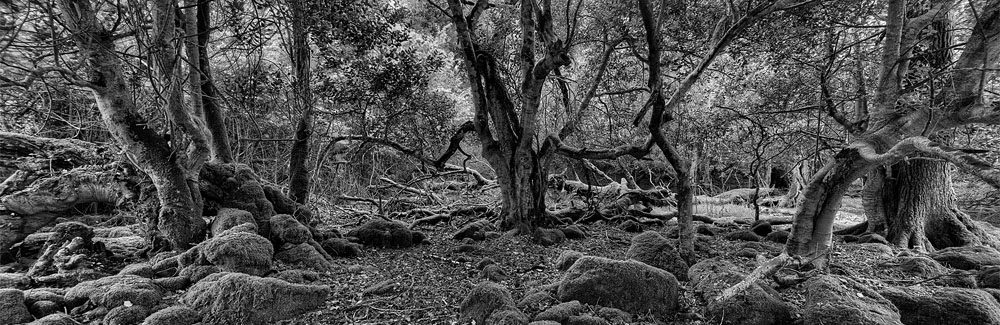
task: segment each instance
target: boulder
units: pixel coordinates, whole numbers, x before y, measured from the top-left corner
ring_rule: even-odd
[[[945,267],[935,260],[924,256],[912,256],[910,257],[902,257],[898,260],[900,269],[905,272],[922,276],[926,278],[930,278],[939,276],[947,271]]]
[[[23,291],[15,289],[0,289],[0,324],[19,324],[28,322],[34,319],[25,304]]]
[[[131,264],[126,266],[119,271],[117,275],[135,275],[150,278],[154,277],[154,271],[152,266],[148,263],[137,263],[135,264]]]
[[[790,236],[790,232],[783,230],[776,230],[765,236],[764,240],[780,244],[785,244]]]
[[[64,313],[56,313],[38,319],[28,324],[29,325],[78,325],[79,323],[74,320],[68,315]]]
[[[535,315],[533,320],[537,321],[542,320],[549,320],[559,322],[561,323],[571,316],[580,315],[584,310],[584,306],[579,301],[575,301],[564,302],[551,307]]]
[[[746,275],[739,271],[737,267],[730,262],[717,258],[713,258],[700,261],[688,269],[690,283],[694,290],[703,300],[707,301],[706,316],[724,324],[780,324],[790,322],[793,314],[792,307],[780,299],[778,293],[768,286],[754,284],[732,298],[722,301],[715,300],[724,290],[742,281]]]
[[[563,233],[567,239],[583,239],[587,237],[586,233],[580,226],[576,225],[571,225],[559,230]]]
[[[985,268],[978,274],[977,278],[977,282],[980,288],[989,288],[1000,289],[1000,267],[996,266],[990,266]]]
[[[528,294],[519,301],[516,306],[518,309],[530,314],[536,314],[541,311],[545,310],[559,302],[551,292],[544,290]]]
[[[406,248],[421,243],[425,237],[422,233],[411,231],[405,224],[395,221],[388,221],[387,220],[372,220],[348,232],[347,237],[356,237],[358,242],[367,246],[397,248]]]
[[[218,210],[218,211],[210,226],[210,231],[212,236],[219,236],[225,231],[237,226],[244,224],[251,224],[256,234],[257,230],[257,224],[252,213],[244,210],[231,208],[223,208]]]
[[[580,258],[584,256],[584,254],[580,252],[573,250],[563,250],[560,254],[556,259],[554,264],[557,269],[561,271],[567,270]]]
[[[1000,252],[993,248],[984,246],[963,246],[959,247],[951,247],[936,251],[930,254],[930,257],[944,265],[963,270],[979,269],[985,266],[996,265],[1000,265]]]
[[[642,232],[643,230],[643,226],[639,223],[635,221],[631,220],[626,220],[619,225],[619,228],[626,232],[635,233]]]
[[[101,228],[97,228],[93,229],[94,233],[94,237],[114,238],[123,237],[128,237],[142,235],[137,231],[137,227],[134,225],[127,226],[121,226]]]
[[[30,305],[38,301],[53,301],[61,306],[66,304],[66,300],[64,296],[66,290],[55,288],[36,288],[23,291],[26,305]]]
[[[184,276],[177,276],[173,277],[165,277],[161,278],[153,279],[153,283],[168,291],[174,291],[186,289],[188,287],[192,284],[190,277]]]
[[[360,256],[362,251],[362,246],[356,243],[353,243],[345,239],[336,237],[331,237],[324,240],[320,243],[322,248],[331,256],[348,257],[353,257]]]
[[[490,264],[483,268],[481,272],[482,272],[482,277],[487,280],[495,282],[500,282],[507,279],[508,275],[496,264]]]
[[[185,306],[172,306],[160,310],[148,316],[143,322],[144,325],[192,325],[201,321],[202,317],[199,313],[192,309]]]
[[[589,315],[575,315],[567,318],[564,324],[569,325],[609,325],[608,321],[600,317],[593,316]]]
[[[31,314],[36,317],[42,317],[62,311],[63,307],[59,304],[55,302],[46,300],[40,300],[30,304],[28,308]]]
[[[678,296],[679,283],[675,277],[667,271],[633,260],[623,261],[585,255],[572,265],[564,276],[558,288],[558,298],[562,301],[570,301],[577,300],[583,303],[618,308],[631,313],[643,314],[650,313],[659,318],[664,319],[676,312],[679,307]]]
[[[855,324],[862,325],[901,324],[899,310],[889,301],[873,290],[852,279],[846,277],[833,275],[824,275],[810,280],[806,283],[806,300],[803,306],[803,320],[805,324]]]
[[[271,238],[277,245],[288,244],[301,244],[313,239],[309,228],[302,224],[292,216],[287,214],[279,214],[271,217],[269,222],[271,231]]]
[[[872,233],[867,233],[858,237],[857,243],[876,243],[886,245],[890,245],[887,239],[882,236],[878,234]]]
[[[769,235],[773,231],[772,224],[768,221],[762,220],[758,220],[752,224],[750,228],[752,232],[758,236],[763,237]]]
[[[485,268],[487,266],[494,264],[496,264],[495,260],[489,257],[486,257],[477,262],[476,267],[477,270],[481,270]]]
[[[463,227],[453,235],[453,239],[457,240],[461,240],[466,238],[470,238],[477,241],[485,240],[487,232],[494,230],[495,227],[487,220],[480,220],[468,224]]]
[[[31,279],[26,275],[22,273],[0,273],[0,289],[13,288],[19,289],[23,289],[29,287],[31,283]]]
[[[219,267],[223,272],[237,272],[260,276],[270,272],[274,253],[272,243],[265,238],[256,234],[238,231],[231,229],[218,236],[212,238],[199,245],[201,253],[208,262]]]
[[[306,243],[300,244],[287,244],[279,252],[275,254],[274,258],[284,263],[301,265],[315,270],[324,272],[333,270],[335,266],[332,262],[325,259],[323,255],[318,252],[314,247]]]
[[[609,321],[616,324],[628,324],[632,322],[632,315],[627,312],[621,310],[616,308],[606,307],[602,307],[595,312],[596,315]]]
[[[293,269],[288,270],[284,270],[271,275],[269,276],[279,279],[292,283],[297,283],[301,284],[313,282],[319,280],[319,273],[313,271],[305,270]]]
[[[60,245],[71,240],[76,237],[81,237],[84,242],[84,247],[90,247],[92,240],[95,236],[93,228],[80,222],[72,221],[68,222],[63,222],[58,224],[53,227],[45,245]]]
[[[696,233],[701,235],[710,236],[716,236],[720,230],[719,228],[704,224],[701,224],[696,227]]]
[[[884,288],[878,292],[894,304],[899,310],[903,324],[1000,324],[1000,304],[988,293],[982,290],[959,288],[914,286],[910,287],[890,287]]]
[[[536,228],[532,235],[532,238],[534,242],[544,246],[549,246],[553,245],[558,244],[566,240],[566,235],[561,231],[556,229],[542,228]]]
[[[191,283],[196,283],[209,275],[220,272],[222,271],[218,267],[213,265],[191,265],[186,267],[185,267],[179,272],[179,276],[184,276],[189,278]]]
[[[65,297],[69,306],[79,306],[88,300],[92,303],[109,309],[124,305],[127,300],[131,304],[152,307],[158,304],[165,293],[161,287],[153,283],[151,279],[133,275],[116,275],[83,282],[66,291]]]
[[[529,321],[529,316],[511,306],[507,306],[495,311],[489,315],[484,324],[499,325],[526,325]]]
[[[129,236],[125,237],[105,238],[94,238],[94,242],[99,242],[104,245],[106,249],[118,256],[125,257],[135,257],[146,248],[147,243],[145,238],[141,236]]]
[[[137,305],[123,305],[111,309],[105,316],[102,324],[107,325],[129,325],[141,323],[150,313],[150,309],[146,307]]]
[[[291,318],[323,306],[330,293],[330,287],[324,286],[294,284],[274,278],[263,278],[246,274],[229,272],[212,274],[193,286],[180,297],[180,302],[203,315],[205,323],[242,324],[263,324]]]
[[[728,240],[735,241],[737,240],[742,241],[746,241],[757,242],[761,241],[761,237],[751,231],[747,230],[740,230],[725,235],[724,238]]]
[[[681,257],[679,251],[673,247],[667,239],[656,232],[652,231],[647,231],[635,236],[631,240],[631,244],[626,253],[626,258],[630,258],[667,271],[674,275],[679,280],[686,281],[688,265]]]
[[[484,281],[475,286],[470,293],[462,302],[459,309],[459,322],[465,324],[475,322],[475,324],[486,324],[487,318],[496,311],[501,311],[506,309],[515,308],[513,299],[510,292],[504,287],[498,284],[488,281]]]

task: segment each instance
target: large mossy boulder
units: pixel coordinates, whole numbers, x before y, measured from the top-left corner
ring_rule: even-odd
[[[165,292],[160,286],[155,284],[152,279],[134,275],[115,275],[80,283],[66,291],[65,298],[69,306],[79,306],[89,300],[92,304],[105,307],[109,309],[124,305],[127,300],[130,304],[151,307],[158,305]]]
[[[327,286],[295,284],[273,278],[264,278],[241,273],[217,273],[207,277],[193,286],[181,296],[180,302],[203,315],[202,323],[219,324],[263,324],[291,318],[317,309],[324,305],[331,289]]]
[[[911,325],[926,324],[964,324],[993,325],[1000,324],[1000,304],[986,291],[974,289],[946,287],[914,286],[910,287],[890,287],[884,288],[878,292],[894,304],[899,310],[903,324]]]
[[[560,282],[557,293],[558,300],[566,302],[576,300],[582,303],[617,308],[635,314],[644,314],[651,313],[659,318],[664,319],[675,313],[679,309],[678,292],[679,284],[677,279],[667,271],[634,260],[624,261],[591,256],[586,256],[578,259],[568,270]]]
[[[216,216],[212,221],[210,228],[212,236],[219,236],[225,231],[237,226],[244,224],[252,224],[253,228],[257,228],[257,224],[252,213],[244,210],[231,208],[223,208],[218,210]]]
[[[301,244],[286,244],[274,257],[279,261],[290,264],[295,264],[320,271],[332,271],[335,267],[333,263],[325,259],[323,255],[318,252],[314,247],[308,244],[303,243]]]
[[[840,276],[830,275],[825,275],[809,280],[806,284],[806,300],[804,304],[803,320],[805,324],[820,324],[827,323],[832,324],[883,325],[902,324],[899,311],[892,303],[877,292],[866,286],[852,279]]]
[[[277,245],[288,244],[302,244],[312,239],[312,235],[308,227],[302,224],[292,216],[287,214],[278,214],[270,218],[271,236],[272,241]]]
[[[185,306],[171,306],[155,312],[147,317],[143,322],[144,325],[192,325],[201,321],[202,317],[197,311]]]
[[[681,257],[679,251],[675,249],[668,239],[656,232],[652,231],[647,231],[633,237],[629,249],[627,250],[626,257],[668,271],[680,280],[687,281],[687,276],[688,265]]]
[[[348,237],[353,237],[357,238],[358,242],[367,246],[397,248],[406,248],[420,243],[426,238],[423,233],[412,231],[404,224],[396,221],[378,220],[372,220],[350,231],[345,235]]]
[[[696,293],[707,303],[706,316],[717,323],[726,324],[782,324],[791,322],[793,311],[790,305],[781,300],[777,292],[771,287],[757,283],[731,298],[721,301],[717,300],[718,296],[726,289],[742,281],[746,275],[739,271],[737,267],[728,261],[717,258],[704,260],[691,266],[688,271],[690,283]]]
[[[0,324],[20,324],[30,321],[34,319],[25,304],[25,299],[24,294],[21,290],[13,289],[0,289]]]
[[[476,285],[470,293],[462,302],[459,309],[459,322],[463,324],[486,324],[487,319],[494,313],[501,312],[511,309],[516,309],[515,303],[509,290],[502,286],[493,282],[485,281]]]
[[[199,245],[201,253],[208,262],[218,267],[225,272],[237,272],[260,276],[267,274],[271,270],[274,251],[272,243],[262,236],[248,232],[238,231],[234,228],[224,232],[220,236],[214,237]]]

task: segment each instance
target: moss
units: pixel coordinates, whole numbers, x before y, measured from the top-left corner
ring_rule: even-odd
[[[651,312],[659,318],[664,319],[676,312],[679,308],[678,293],[679,284],[675,277],[668,272],[637,261],[623,261],[591,256],[586,256],[579,259],[566,273],[558,289],[558,298],[562,301],[578,300],[582,303],[618,308],[628,312],[644,314]]]
[[[280,251],[274,255],[275,259],[290,264],[297,264],[302,266],[320,271],[329,271],[333,270],[334,266],[332,262],[326,260],[315,248],[308,244],[303,243],[295,245],[288,244]]]
[[[459,310],[460,315],[459,320],[460,323],[469,323],[484,324],[489,316],[498,310],[506,309],[514,306],[514,302],[510,292],[504,287],[498,284],[488,281],[484,281],[475,286],[472,291],[463,301]]]
[[[190,325],[195,324],[201,321],[202,317],[198,312],[185,306],[172,306],[160,310],[148,316],[142,323],[146,325]]]
[[[80,283],[67,291],[65,296],[70,306],[77,306],[82,304],[88,299],[95,304],[111,308],[123,305],[126,300],[135,305],[140,305],[151,307],[157,305],[163,295],[163,290],[150,279],[134,275],[115,275]]]
[[[269,272],[272,266],[273,247],[270,241],[258,235],[244,232],[235,232],[231,230],[225,232],[220,236],[211,239],[203,243],[201,250],[208,262],[219,267],[222,271],[245,273],[255,275],[263,275]]]
[[[257,231],[257,225],[253,215],[249,212],[244,210],[229,208],[221,208],[217,213],[211,224],[210,231],[213,236],[219,236],[223,232],[231,228],[247,223],[252,224],[255,234]]]
[[[209,276],[190,288],[180,299],[182,303],[202,314],[205,318],[202,322],[209,323],[236,324],[262,324],[290,318],[316,309],[324,305],[326,299],[330,293],[330,287],[321,286],[294,284],[274,278],[263,278],[241,273],[218,273]]]
[[[423,241],[425,237],[422,233],[418,235],[401,222],[381,220],[372,220],[353,230],[347,233],[347,237],[355,237],[361,243],[368,246],[398,248],[403,248],[410,247]]]
[[[149,308],[138,305],[132,305],[130,306],[119,306],[110,310],[104,318],[102,324],[109,325],[125,325],[138,324],[150,314]]]
[[[24,302],[24,295],[22,291],[15,289],[0,289],[0,322],[22,323],[32,320],[33,318]]]
[[[180,270],[179,275],[184,276],[189,278],[191,283],[196,283],[208,276],[215,273],[222,272],[217,266],[211,265],[190,265]]]
[[[302,224],[289,214],[278,214],[270,218],[271,236],[271,240],[278,245],[285,244],[301,244],[306,242],[312,238],[309,228]]]

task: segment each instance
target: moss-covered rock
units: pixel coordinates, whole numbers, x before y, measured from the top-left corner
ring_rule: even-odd
[[[201,244],[201,252],[208,262],[219,267],[221,271],[232,272],[237,272],[260,276],[269,273],[272,267],[273,247],[270,241],[263,237],[255,234],[243,232],[236,232],[232,229]]]
[[[584,254],[580,252],[573,250],[563,250],[558,256],[554,262],[556,269],[563,271],[567,270],[580,258],[584,256]]]
[[[208,323],[233,324],[262,324],[291,318],[323,306],[330,293],[330,287],[324,286],[294,284],[274,278],[263,278],[241,273],[218,273],[209,276],[193,286],[180,297],[181,303],[197,311],[204,316],[203,322]]]
[[[312,237],[310,229],[296,220],[293,216],[286,214],[278,214],[270,218],[271,236],[272,241],[279,245],[286,244],[301,244],[309,241]]]
[[[278,260],[285,263],[299,265],[320,271],[332,271],[335,267],[331,261],[326,260],[315,248],[310,245],[305,243],[299,244],[286,244],[274,257]]]
[[[833,324],[882,325],[901,324],[899,311],[891,302],[878,293],[854,280],[845,277],[833,275],[825,275],[809,280],[806,284],[806,300],[803,306],[804,310],[803,321],[807,324],[817,324],[828,323]]]
[[[468,296],[462,301],[459,311],[459,322],[464,324],[474,322],[477,324],[485,324],[488,317],[496,311],[514,308],[514,302],[510,292],[504,287],[498,284],[488,281],[484,281],[475,286]]]
[[[563,278],[558,288],[558,298],[562,301],[578,300],[583,303],[618,308],[631,313],[643,314],[650,313],[664,320],[679,309],[678,292],[679,284],[676,278],[667,271],[636,261],[623,261],[591,256],[585,256],[576,261]]]
[[[78,325],[79,323],[74,320],[68,315],[64,313],[56,313],[37,319],[27,325]]]
[[[658,233],[653,231],[648,231],[633,237],[629,248],[626,253],[626,257],[667,271],[674,275],[679,280],[687,280],[687,273],[688,265],[681,257],[679,251],[673,247],[667,239]]]
[[[13,289],[0,289],[0,324],[18,324],[27,322],[32,320],[33,318],[24,302],[24,295],[21,290]]]
[[[878,290],[880,294],[894,304],[899,310],[903,324],[1000,324],[1000,304],[987,292],[974,289],[919,286],[911,287],[888,287]]]
[[[691,266],[688,271],[688,276],[695,293],[699,294],[704,301],[708,302],[706,310],[706,316],[723,324],[783,324],[791,321],[793,312],[792,307],[780,299],[778,294],[772,287],[755,284],[733,297],[722,301],[716,299],[724,290],[742,281],[745,276],[736,266],[729,262],[718,258],[704,260]]]
[[[146,307],[138,305],[122,305],[124,306],[119,306],[112,309],[105,315],[102,324],[107,325],[132,325],[141,323],[150,313],[150,309]]]
[[[372,220],[347,233],[347,237],[356,237],[358,242],[368,246],[379,247],[402,248],[410,247],[423,241],[425,236],[421,233],[411,231],[405,224],[396,221],[376,220]]]
[[[257,231],[257,224],[252,213],[244,210],[231,208],[223,208],[218,210],[216,216],[212,221],[210,228],[212,236],[219,236],[225,231],[237,226],[244,224],[250,224],[253,226],[255,234]]]
[[[196,283],[209,275],[221,272],[221,271],[217,266],[211,265],[191,265],[184,268],[179,272],[179,276],[184,276],[189,278],[192,283]]]
[[[81,283],[66,291],[65,297],[69,306],[78,306],[89,300],[94,304],[106,307],[110,309],[123,305],[127,301],[134,305],[152,307],[158,304],[164,293],[161,287],[153,283],[151,279],[133,275],[115,275]]]
[[[360,256],[362,251],[362,247],[360,244],[354,243],[342,238],[334,237],[329,237],[320,243],[322,248],[331,256],[348,257],[353,257]]]
[[[201,321],[202,317],[197,311],[185,306],[172,306],[160,310],[146,317],[142,324],[147,325],[192,325]]]

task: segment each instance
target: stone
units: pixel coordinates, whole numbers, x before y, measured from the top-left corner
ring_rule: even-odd
[[[79,323],[74,320],[68,315],[64,313],[55,313],[38,319],[28,324],[29,325],[78,325]]]
[[[89,300],[94,304],[103,306],[109,309],[124,305],[127,300],[131,304],[152,307],[158,304],[165,293],[161,287],[153,283],[151,279],[133,275],[116,275],[83,282],[66,291],[65,297],[69,306],[78,306]]]
[[[276,278],[292,283],[298,283],[303,284],[313,282],[319,280],[320,276],[319,273],[309,270],[291,269],[289,270],[285,270],[275,273],[269,276]]]
[[[899,310],[903,324],[980,324],[984,325],[993,324],[1000,324],[1000,304],[988,293],[982,290],[959,288],[916,286],[909,287],[886,287],[879,291],[881,295],[893,303]]]
[[[779,324],[791,322],[792,317],[792,307],[780,299],[778,293],[768,286],[754,284],[733,297],[720,302],[716,299],[724,290],[742,281],[745,276],[736,266],[725,260],[718,258],[711,258],[699,262],[689,268],[688,273],[691,287],[695,293],[701,296],[703,300],[709,302],[706,308],[706,317],[723,324]]]
[[[513,307],[507,306],[490,314],[490,316],[486,319],[485,324],[506,325],[524,325],[529,323],[529,316]]]
[[[580,252],[573,250],[563,250],[554,262],[556,269],[563,271],[567,270],[580,258],[584,256],[584,254]]]
[[[562,324],[558,322],[545,320],[546,321],[534,321],[527,324],[529,325],[562,325]]]
[[[322,307],[330,293],[330,287],[326,286],[295,284],[273,278],[263,278],[247,274],[226,272],[213,274],[194,285],[180,297],[180,302],[204,316],[203,323],[240,324],[263,324],[291,318]]]
[[[983,269],[977,276],[977,282],[980,288],[989,288],[1000,289],[1000,266],[988,266]]]
[[[192,325],[201,321],[202,317],[198,312],[185,306],[172,306],[160,310],[150,315],[143,321],[143,325]]]
[[[475,324],[486,324],[486,320],[496,311],[511,308],[515,308],[513,299],[510,292],[504,287],[498,284],[489,281],[485,281],[476,285],[469,294],[462,302],[459,309],[459,322],[465,324],[475,322]]]
[[[616,308],[606,307],[602,307],[595,312],[596,315],[609,321],[616,324],[625,323],[631,323],[633,317],[629,313]]]
[[[772,224],[768,221],[762,220],[758,220],[752,224],[750,228],[752,232],[758,236],[763,237],[769,235],[773,231]]]
[[[103,324],[108,325],[127,325],[138,324],[144,320],[150,313],[149,308],[138,305],[126,305],[113,308],[104,316]]]
[[[367,246],[395,248],[406,248],[420,243],[426,237],[421,233],[419,234],[410,230],[407,225],[397,221],[391,221],[376,219],[368,222],[355,229],[348,232],[346,236],[357,238],[358,242]]]
[[[790,236],[790,232],[783,230],[776,230],[765,236],[764,240],[780,244],[785,244]]]
[[[190,277],[184,276],[177,276],[173,277],[165,277],[161,278],[153,279],[153,284],[157,285],[165,290],[170,291],[174,291],[186,289],[188,287],[192,284]]]
[[[701,224],[697,226],[695,230],[697,234],[708,236],[716,236],[720,230],[719,228],[703,224]]]
[[[17,289],[24,289],[29,287],[31,283],[31,279],[23,273],[0,273],[0,289],[14,288]]]
[[[631,313],[642,314],[651,313],[658,318],[665,319],[679,309],[678,293],[679,283],[675,277],[667,271],[633,260],[623,261],[591,256],[586,256],[577,260],[567,272],[559,285],[557,297],[562,301],[578,300],[582,303],[618,308]]]
[[[608,321],[602,318],[594,316],[588,315],[575,315],[567,318],[564,325],[609,325]]]
[[[362,246],[359,244],[351,242],[343,238],[337,237],[331,237],[324,240],[320,243],[321,247],[331,256],[346,257],[354,257],[362,255]]]
[[[63,307],[59,304],[55,302],[47,300],[40,300],[30,304],[28,309],[31,314],[36,317],[42,317],[62,311]]]
[[[757,242],[761,241],[761,237],[751,231],[747,230],[740,230],[725,235],[724,238],[728,240],[735,241],[737,240],[742,241],[746,241]]]
[[[752,258],[750,259],[756,258],[757,255],[761,253],[756,250],[751,248],[743,248],[734,254],[737,255],[735,256],[747,258]]]
[[[549,320],[559,322],[563,322],[571,316],[578,315],[584,311],[584,306],[579,301],[573,300],[575,301],[564,302],[551,307],[535,315],[534,319],[535,321],[542,320]]]
[[[93,228],[77,221],[71,221],[69,222],[63,222],[58,224],[53,227],[45,245],[60,245],[71,240],[76,237],[81,237],[84,242],[84,247],[89,247],[95,234]]]
[[[566,236],[563,232],[556,229],[543,228],[539,227],[541,228],[536,228],[532,235],[533,241],[543,246],[549,246],[553,245],[558,244],[566,240]]]
[[[333,263],[329,261],[312,246],[306,243],[299,244],[288,244],[280,251],[275,254],[274,258],[279,261],[290,264],[299,265],[319,271],[323,272],[332,271],[335,267]]]
[[[28,309],[24,302],[24,295],[22,291],[17,289],[0,289],[0,324],[18,324],[28,322],[34,319]]]
[[[134,264],[131,264],[121,269],[118,273],[118,275],[135,275],[144,277],[148,278],[152,278],[155,273],[152,266],[148,263],[138,263]]]
[[[536,314],[551,307],[559,302],[551,292],[544,290],[534,292],[526,295],[517,303],[516,307],[521,310],[529,314]]]
[[[466,238],[470,238],[477,241],[485,240],[487,237],[486,233],[495,229],[495,227],[487,220],[480,220],[468,224],[464,226],[451,237],[455,240],[461,240]]]
[[[209,275],[220,272],[222,271],[218,267],[213,265],[192,265],[185,267],[179,272],[179,276],[189,277],[191,283],[196,283]]]
[[[292,216],[288,214],[278,214],[271,217],[269,221],[271,232],[271,240],[278,245],[287,244],[302,244],[312,239],[312,235],[308,227],[302,224]]]
[[[260,276],[270,272],[274,253],[272,243],[265,238],[256,234],[251,233],[232,231],[235,229],[231,229],[218,236],[201,243],[201,253],[208,262],[219,267],[220,270],[227,272],[237,272]]]
[[[1000,252],[993,248],[984,246],[962,246],[958,247],[951,247],[936,251],[930,254],[930,257],[944,265],[963,270],[979,269],[985,266],[996,265],[1000,265]]]
[[[23,291],[26,305],[30,305],[38,301],[51,301],[56,303],[61,306],[65,304],[66,302],[64,295],[66,291],[64,289],[54,288],[36,288]]]
[[[890,243],[882,236],[878,234],[872,233],[867,233],[858,237],[858,243],[876,243],[886,245],[890,245]]]
[[[935,260],[924,256],[915,256],[911,257],[905,257],[899,258],[899,266],[902,271],[913,274],[919,275],[926,278],[930,278],[939,276],[947,271],[945,267]]]
[[[934,280],[932,283],[936,285],[946,287],[969,288],[973,289],[978,288],[977,277],[977,271],[971,270],[955,270],[955,271]]]
[[[571,225],[564,228],[560,229],[563,233],[567,239],[583,239],[587,237],[586,233],[580,226],[576,225]]]
[[[478,262],[477,261],[476,268],[478,270],[483,270],[485,267],[496,263],[494,259],[487,257],[485,258],[484,258]]]
[[[210,227],[211,236],[219,236],[225,231],[237,226],[245,224],[250,224],[254,230],[254,233],[257,233],[257,224],[252,213],[245,210],[230,208],[223,208],[218,210],[216,217],[212,221]]]
[[[803,306],[803,323],[808,324],[854,324],[863,325],[902,324],[899,311],[892,303],[877,292],[864,285],[847,277],[832,275],[824,275],[809,280],[806,284],[806,300]]]
[[[495,282],[500,282],[506,280],[509,276],[496,264],[490,264],[482,269],[482,277],[487,280]]]
[[[94,237],[115,238],[122,237],[126,237],[137,236],[141,235],[137,230],[137,228],[133,225],[128,226],[123,226],[100,228],[94,228]]]
[[[139,253],[145,249],[147,244],[146,238],[139,236],[129,236],[127,237],[103,238],[94,238],[94,241],[103,244],[107,250],[118,256],[131,258],[132,257],[138,257]]]
[[[648,265],[662,269],[671,273],[679,280],[686,281],[688,265],[681,257],[679,251],[672,246],[669,240],[658,233],[653,231],[647,231],[635,236],[631,240],[631,244],[626,253],[626,258],[633,259],[644,263]]]
[[[643,230],[643,226],[639,223],[635,221],[631,220],[626,220],[626,221],[620,224],[619,228],[626,232],[635,233],[642,232]]]

